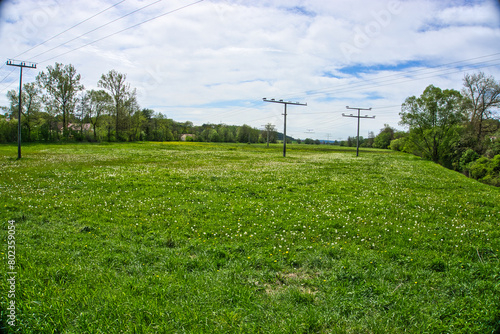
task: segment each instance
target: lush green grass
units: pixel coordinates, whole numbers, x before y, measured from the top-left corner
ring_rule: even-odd
[[[0,294],[3,325],[6,331],[24,333],[454,333],[497,333],[500,329],[500,189],[485,185],[414,156],[384,151],[362,151],[357,159],[354,151],[302,145],[288,145],[287,159],[281,156],[281,146],[180,143],[139,143],[135,144],[30,145],[23,148],[23,159],[17,161],[15,146],[0,146],[0,217],[1,263]],[[15,327],[7,327],[7,234],[9,220],[16,220],[16,300],[18,320]]]

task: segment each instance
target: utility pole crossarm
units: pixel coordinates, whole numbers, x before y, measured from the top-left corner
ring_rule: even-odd
[[[25,61],[20,61],[12,59],[8,59],[6,63],[6,65],[11,66],[22,67],[27,68],[31,68],[36,69],[36,63]]]
[[[286,123],[287,109],[287,105],[294,105],[307,106],[307,103],[285,101],[281,99],[280,100],[263,98],[264,103],[265,102],[269,102],[274,103],[284,104],[284,137],[283,144],[284,142],[283,151],[283,157],[286,157]]]
[[[343,113],[342,115],[343,117],[347,117],[358,118],[358,116],[352,114],[348,115]],[[359,118],[369,118],[373,119],[376,117],[374,116],[370,116],[367,115],[363,116],[359,116]]]
[[[293,102],[281,100],[271,99],[263,98],[263,101],[266,102],[278,103],[282,104],[295,105],[307,106],[307,103]]]

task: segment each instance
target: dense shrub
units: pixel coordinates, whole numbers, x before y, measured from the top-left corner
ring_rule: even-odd
[[[378,148],[384,149],[388,149],[390,145],[392,137],[393,137],[393,132],[381,132],[380,134],[376,136],[374,140],[373,147]]]
[[[18,123],[16,119],[14,119],[10,121],[6,120],[7,119],[0,118],[0,143],[16,142],[17,140]]]
[[[500,154],[498,155],[497,155],[492,159],[491,159],[489,164],[488,173],[497,177],[499,177],[500,175]]]
[[[390,149],[396,151],[404,151],[404,147],[406,142],[406,138],[398,138],[400,139],[395,139],[390,142]]]
[[[485,157],[481,157],[474,162],[470,163],[468,168],[470,177],[478,180],[484,183],[496,186],[500,186],[500,155],[496,155],[493,159],[489,159]]]
[[[496,177],[496,178],[489,174],[483,178],[479,180],[480,182],[498,187],[500,187],[500,178],[498,177]]]
[[[482,157],[478,159],[475,162],[470,165],[469,170],[470,177],[471,177],[478,180],[481,179],[487,175],[487,166],[489,161],[486,157]]]
[[[468,172],[468,168],[471,163],[477,160],[480,156],[480,155],[473,150],[471,149],[467,149],[462,155],[459,162],[459,170],[464,172]]]
[[[491,158],[495,156],[500,154],[500,131],[496,131],[493,135],[485,137],[485,146],[487,147],[485,155]]]

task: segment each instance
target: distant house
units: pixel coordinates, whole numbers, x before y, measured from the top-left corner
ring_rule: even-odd
[[[79,124],[68,123],[67,128],[74,131],[80,131],[82,128],[82,126],[83,125]],[[88,131],[93,132],[93,128],[91,123],[84,123],[83,126],[83,131]],[[58,125],[59,132],[63,130],[63,126],[60,122]]]
[[[180,138],[181,141],[187,141],[187,138],[190,137],[191,137],[191,140],[194,140],[195,138],[195,134],[182,134]]]

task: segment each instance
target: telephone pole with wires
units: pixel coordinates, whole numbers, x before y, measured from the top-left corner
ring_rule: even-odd
[[[266,102],[277,103],[284,104],[284,137],[283,144],[284,142],[283,151],[283,157],[286,157],[286,125],[287,109],[287,105],[294,105],[307,106],[307,103],[292,102],[288,101],[279,100],[263,98],[263,101]]]
[[[358,112],[357,116],[352,114],[348,115],[347,115],[343,113],[342,116],[345,117],[350,117],[357,118],[357,146],[356,155],[358,158],[359,154],[359,137],[360,119],[363,118],[370,118],[374,119],[376,117],[374,116],[367,116],[369,115],[362,116],[360,115],[360,111],[363,110],[370,110],[373,108],[351,108],[348,106],[346,106],[346,109],[358,110]]]
[[[20,69],[19,99],[18,116],[18,160],[21,159],[21,122],[22,102],[22,72],[23,68],[27,68],[36,69],[36,63],[29,62],[25,61],[17,61],[12,59],[8,59],[5,65],[19,67]]]

